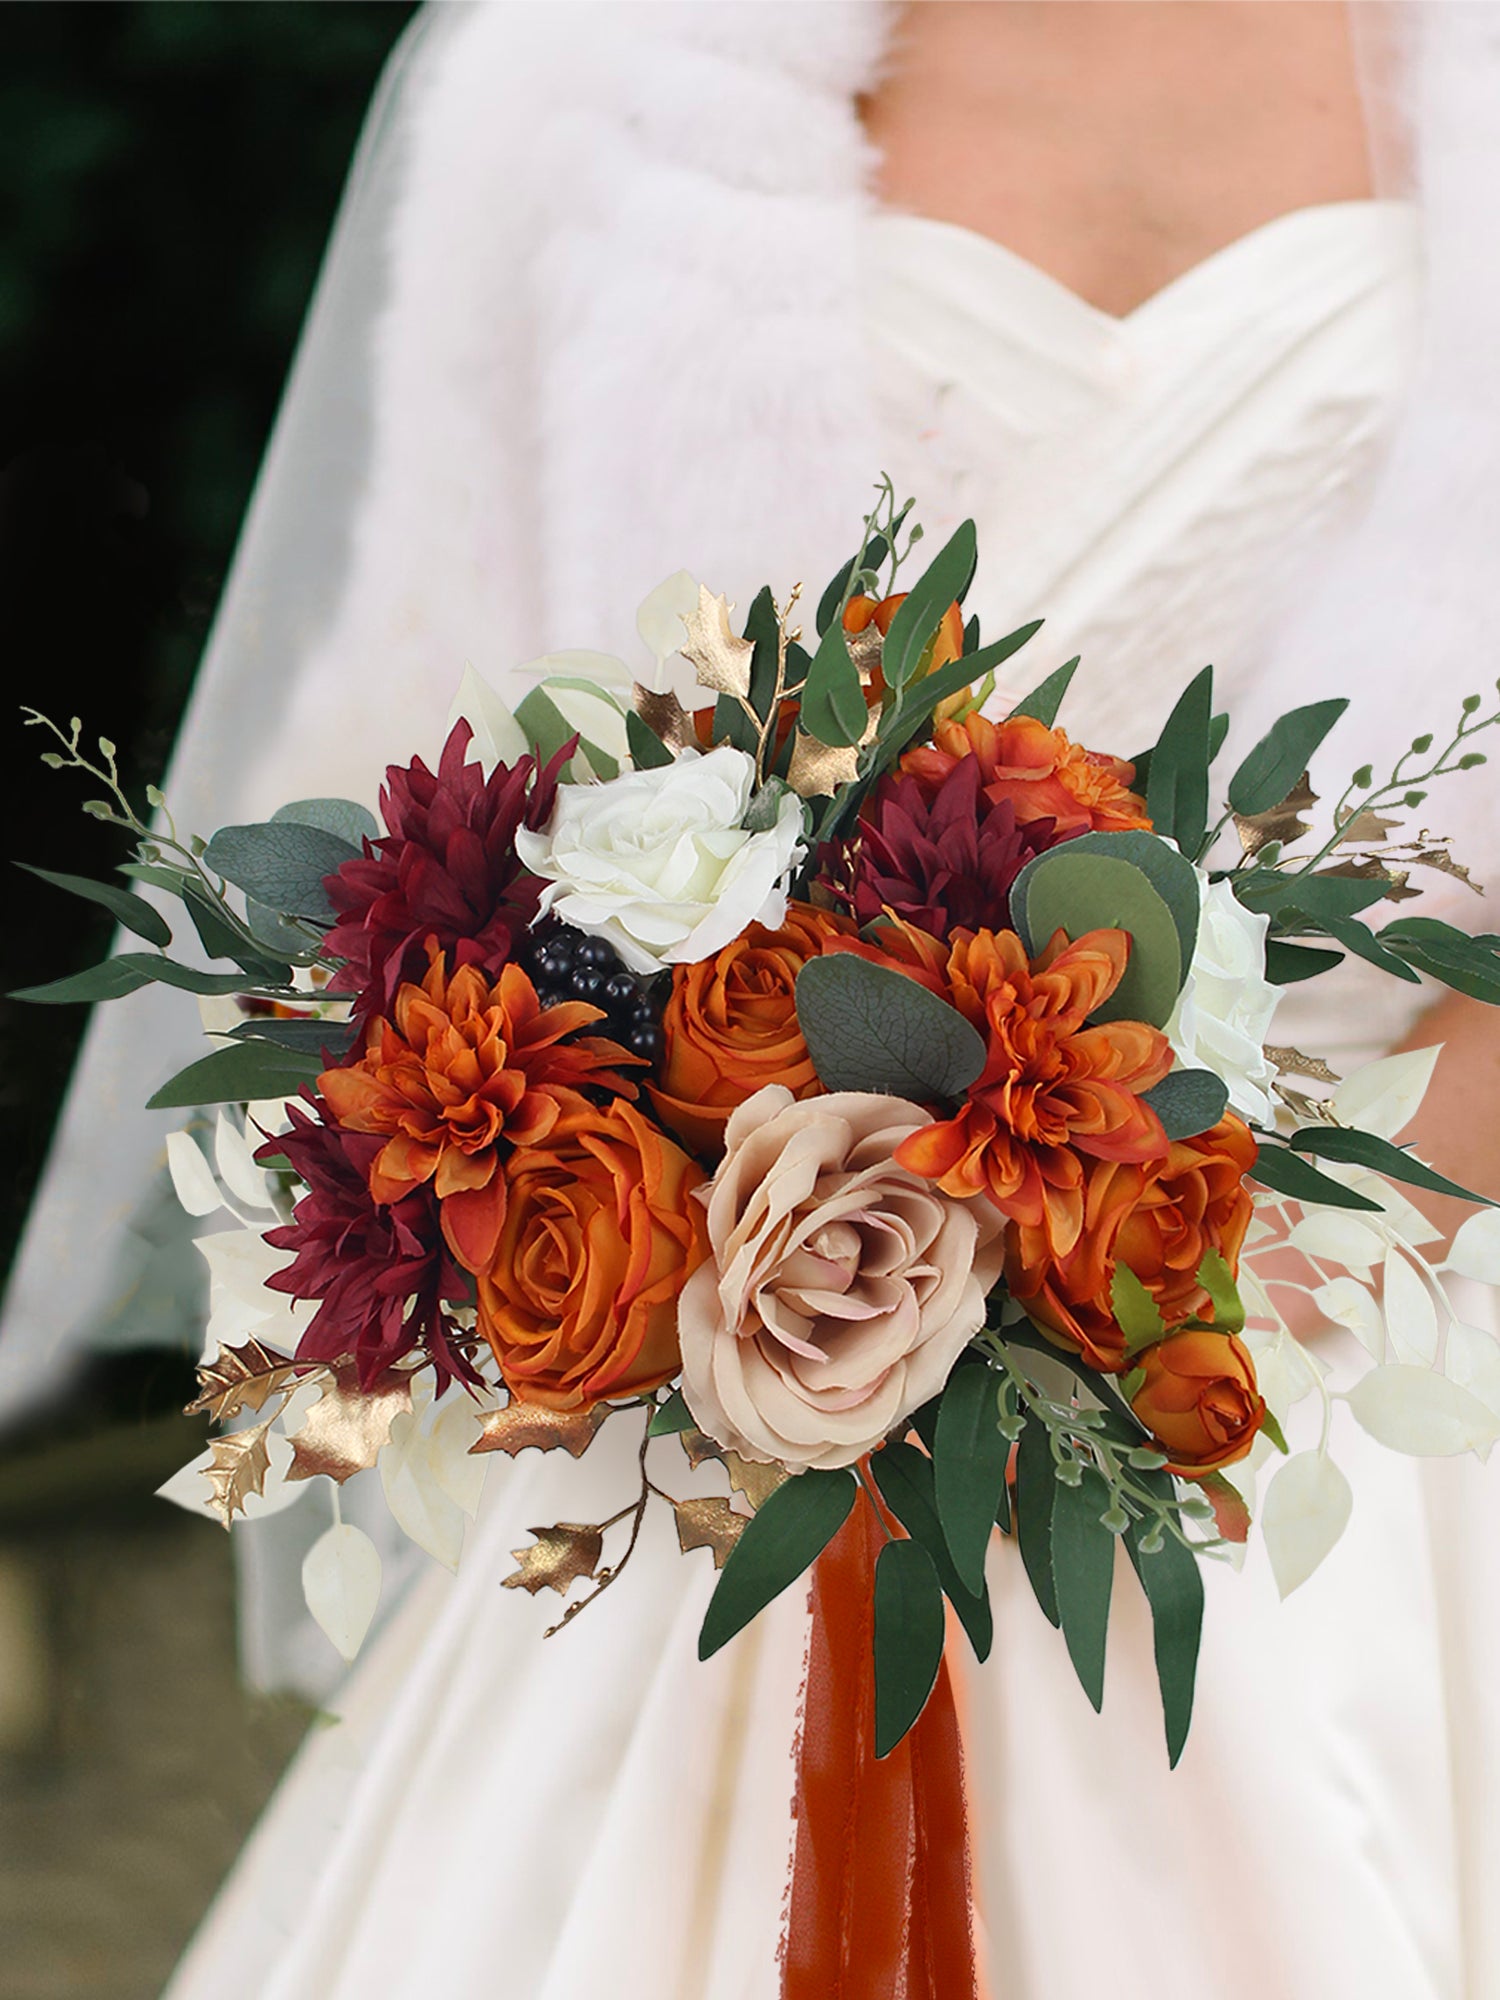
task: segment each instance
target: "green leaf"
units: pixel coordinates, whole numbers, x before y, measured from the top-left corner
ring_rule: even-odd
[[[653,1412],[648,1424],[648,1434],[653,1437],[677,1434],[696,1428],[695,1421],[680,1390],[675,1389]]]
[[[1102,1706],[1107,1627],[1117,1538],[1101,1522],[1112,1496],[1098,1471],[1086,1467],[1076,1488],[1056,1482],[1052,1528],[1052,1557],[1060,1623],[1078,1679],[1096,1712]]]
[[[291,965],[271,958],[265,951],[256,951],[234,930],[221,911],[199,887],[190,884],[183,887],[182,900],[204,950],[214,959],[227,959],[240,966],[250,983],[260,985],[286,985],[291,979]]]
[[[801,697],[800,722],[817,740],[831,747],[847,747],[857,744],[868,722],[868,709],[858,670],[851,659],[842,623],[835,620],[824,632],[811,662]]]
[[[769,719],[775,695],[779,654],[780,627],[775,600],[769,587],[762,587],[752,601],[743,630],[743,637],[752,643],[753,649],[748,700],[763,723]]]
[[[1292,1199],[1369,1212],[1379,1212],[1379,1204],[1320,1173],[1298,1154],[1283,1145],[1261,1141],[1255,1165],[1247,1178]]]
[[[1029,1419],[1021,1435],[1017,1454],[1015,1502],[1018,1542],[1028,1577],[1043,1613],[1054,1626],[1060,1623],[1052,1544],[1053,1519],[1056,1496],[1060,1490],[1048,1432],[1041,1422]]]
[[[257,983],[241,971],[224,974],[208,973],[154,954],[133,953],[120,955],[119,962],[139,970],[144,979],[164,984],[176,989],[203,995],[219,995],[236,994]]]
[[[1123,1262],[1118,1262],[1111,1277],[1111,1308],[1125,1341],[1127,1356],[1160,1342],[1165,1336],[1166,1328],[1155,1299],[1136,1274]]]
[[[926,1549],[937,1569],[942,1588],[964,1626],[977,1660],[987,1659],[993,1641],[993,1621],[987,1588],[976,1594],[968,1590],[955,1570],[938,1515],[932,1459],[906,1442],[893,1442],[871,1455],[870,1466],[883,1500],[910,1535]]]
[[[1223,1081],[1211,1072],[1197,1069],[1180,1069],[1172,1072],[1158,1085],[1142,1094],[1143,1101],[1157,1113],[1170,1140],[1185,1139],[1209,1130],[1223,1117],[1228,1103],[1228,1090]]]
[[[1170,1765],[1175,1768],[1185,1746],[1191,1720],[1204,1608],[1204,1588],[1198,1558],[1169,1533],[1157,1553],[1142,1555],[1140,1545],[1151,1525],[1149,1518],[1131,1523],[1126,1532],[1127,1551],[1152,1613],[1155,1658]]]
[[[304,1084],[315,1080],[323,1065],[318,1058],[299,1056],[268,1043],[246,1041],[218,1050],[175,1075],[148,1100],[147,1109],[194,1107],[215,1103],[236,1103],[295,1095]]]
[[[1130,863],[1145,876],[1170,911],[1177,931],[1181,963],[1185,969],[1191,966],[1197,942],[1202,896],[1197,871],[1172,846],[1155,835],[1138,829],[1114,833],[1086,833],[1072,837],[1065,845],[1071,854],[1095,854]],[[1019,888],[1024,903],[1026,875],[1035,862],[1022,872],[1012,890],[1013,901]],[[1047,852],[1061,853],[1062,847]]]
[[[117,872],[155,887],[176,898],[181,898],[185,884],[196,879],[190,871],[184,868],[135,862],[117,863]]]
[[[976,528],[972,519],[962,522],[906,596],[893,618],[882,648],[882,674],[888,688],[902,689],[912,677],[950,605],[965,595],[973,576],[977,560]]]
[[[359,856],[359,849],[339,836],[322,829],[294,822],[272,822],[224,828],[211,839],[203,857],[206,866],[276,912],[327,925],[335,915],[323,885],[324,878]]]
[[[877,1559],[874,1586],[875,1742],[877,1759],[889,1755],[917,1720],[935,1684],[942,1657],[945,1626],[943,1599],[936,1568],[926,1550],[916,1540],[895,1540],[887,1543]]]
[[[1279,1421],[1267,1407],[1263,1413],[1260,1428],[1263,1433],[1282,1456],[1290,1456],[1290,1449]]]
[[[342,1060],[353,1044],[354,1030],[350,1023],[328,1020],[284,1019],[271,1016],[252,1016],[229,1031],[231,1038],[238,1041],[264,1041],[295,1055],[320,1057],[326,1048],[336,1061]]]
[[[801,968],[795,987],[796,1014],[818,1075],[827,1090],[886,1093],[927,1102],[960,1096],[982,1071],[987,1054],[978,1033],[957,1011],[913,978],[842,951],[810,960]]]
[[[701,1661],[710,1658],[815,1561],[846,1520],[859,1491],[853,1475],[845,1469],[826,1471],[813,1469],[790,1478],[772,1492],[749,1521],[722,1569],[700,1631],[698,1654]]]
[[[1208,759],[1210,766],[1215,762],[1228,734],[1230,719],[1226,711],[1211,716],[1209,727],[1208,746]],[[1147,750],[1136,754],[1130,761],[1134,772],[1132,788],[1138,795],[1143,795],[1149,786],[1149,773],[1154,750]]]
[[[113,885],[24,863],[16,863],[24,871],[49,884],[107,909],[125,929],[153,944],[164,947],[171,942],[171,930],[162,914],[145,899]]]
[[[1020,649],[1041,627],[1041,619],[1018,628],[998,641],[926,675],[903,691],[902,701],[884,718],[869,776],[875,776],[924,731],[937,707],[950,696],[962,691]]]
[[[6,996],[12,1000],[46,1005],[100,1002],[124,996],[150,983],[149,976],[136,971],[126,957],[116,957],[81,972],[40,985],[14,990]]]
[[[637,769],[660,768],[673,762],[673,753],[633,709],[626,712],[626,731],[631,754]]]
[[[543,687],[537,685],[516,706],[513,713],[538,761],[543,764],[547,763],[571,741],[578,737],[578,747],[583,747],[578,731],[567,720]]]
[[[1155,833],[1173,838],[1185,857],[1195,861],[1203,847],[1208,822],[1210,747],[1212,708],[1212,667],[1206,667],[1196,676],[1175,705],[1151,755],[1146,798]]]
[[[1237,899],[1248,909],[1269,914],[1275,924],[1291,925],[1301,920],[1317,926],[1328,919],[1353,916],[1383,898],[1389,885],[1383,881],[1330,874],[1291,874],[1276,870],[1254,870],[1229,877]]]
[[[1213,1323],[1217,1330],[1236,1335],[1243,1331],[1246,1315],[1233,1273],[1219,1251],[1211,1247],[1205,1252],[1197,1273],[1198,1282],[1208,1294],[1213,1310]]]
[[[1048,727],[1052,726],[1080,662],[1081,655],[1073,658],[1047,676],[1035,689],[1011,710],[1009,719],[1031,717]]]
[[[1266,977],[1270,983],[1280,985],[1298,983],[1327,971],[1343,962],[1343,954],[1317,948],[1294,945],[1275,939],[1268,939],[1266,943]]]
[[[825,588],[820,599],[815,622],[817,634],[821,637],[842,611],[852,572],[859,557],[851,556]]]
[[[1450,1180],[1386,1139],[1358,1129],[1316,1125],[1294,1131],[1288,1143],[1296,1152],[1335,1162],[1368,1167],[1385,1176],[1419,1188],[1487,1206],[1496,1205],[1489,1199]]]
[[[1346,698],[1335,698],[1300,707],[1280,717],[1243,760],[1231,779],[1226,798],[1234,812],[1247,816],[1263,813],[1280,804],[1293,790],[1312,757],[1349,705]]]
[[[960,1579],[974,1595],[984,1588],[985,1560],[1006,1476],[1010,1445],[998,1428],[998,1375],[984,1362],[957,1366],[949,1379],[939,1407],[934,1454],[935,1496],[943,1533]]]
[[[1094,1020],[1137,1020],[1162,1028],[1170,1018],[1185,976],[1177,926],[1169,907],[1141,869],[1130,861],[1085,848],[1074,856],[1067,841],[1029,862],[1012,892],[1012,913],[1031,952],[1040,952],[1059,929],[1072,941],[1096,929],[1115,928],[1129,932],[1132,943],[1125,972],[1114,992],[1094,1013]]]
[[[741,823],[747,832],[763,832],[773,829],[778,824],[783,800],[788,796],[790,788],[784,780],[773,776],[754,794]]]
[[[1417,970],[1429,974],[1456,991],[1489,1004],[1500,1004],[1500,955],[1496,952],[1494,939],[1471,938],[1454,927],[1433,919],[1405,918],[1387,925],[1378,936],[1382,946],[1396,953]]]
[[[379,837],[379,826],[374,814],[358,802],[337,798],[315,798],[294,802],[278,808],[272,815],[272,823],[288,822],[312,826],[334,835],[358,849],[364,839],[374,840]]]

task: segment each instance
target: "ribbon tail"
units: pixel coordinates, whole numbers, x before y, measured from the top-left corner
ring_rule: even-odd
[[[970,1848],[958,1714],[946,1661],[922,1715],[902,1743],[883,1760],[874,1756],[873,1587],[875,1563],[886,1534],[872,1505],[860,1504],[812,1569],[812,1632],[796,1767],[795,1844],[782,1962],[781,2000],[980,2000],[975,1953]]]

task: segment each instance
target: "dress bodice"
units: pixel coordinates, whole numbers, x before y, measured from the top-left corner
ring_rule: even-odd
[[[967,514],[977,519],[983,560],[971,602],[989,639],[1036,615],[1047,624],[1012,667],[1018,693],[1076,652],[1083,656],[1066,715],[1075,732],[1125,754],[1153,738],[1172,697],[1208,661],[1229,702],[1256,672],[1279,610],[1292,599],[1302,570],[1359,511],[1412,363],[1421,277],[1417,213],[1402,201],[1339,202],[1292,212],[1231,243],[1122,318],[1104,312],[1004,246],[958,226],[888,211],[872,218],[864,246],[864,304],[887,462],[901,495],[914,494],[931,546]]]

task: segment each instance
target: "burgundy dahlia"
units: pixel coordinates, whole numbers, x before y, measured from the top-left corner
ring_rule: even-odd
[[[559,771],[574,746],[568,743],[543,769],[532,755],[485,775],[479,762],[466,762],[471,726],[462,720],[450,732],[435,776],[419,758],[408,767],[390,766],[380,800],[388,835],[366,844],[362,857],[348,861],[324,883],[337,916],[325,943],[345,963],[331,983],[331,991],[356,994],[356,1020],[390,1012],[402,981],[420,981],[427,968],[426,940],[435,937],[452,972],[472,962],[493,978],[513,954],[518,939],[536,917],[543,884],[522,867],[514,851],[517,828],[540,829],[553,812]]]
[[[426,1187],[391,1205],[376,1205],[368,1186],[369,1165],[384,1143],[383,1138],[346,1131],[334,1124],[321,1101],[314,1099],[315,1119],[294,1102],[287,1106],[293,1129],[267,1142],[256,1157],[266,1160],[283,1155],[308,1187],[288,1224],[265,1233],[274,1248],[295,1252],[292,1263],[267,1280],[268,1288],[320,1304],[298,1344],[296,1359],[328,1363],[352,1354],[361,1386],[366,1388],[390,1365],[419,1347],[435,1369],[439,1390],[455,1377],[476,1383],[481,1379],[451,1336],[443,1304],[467,1297],[467,1284],[449,1255],[441,1231],[435,1198]]]
[[[1025,863],[1060,839],[1055,819],[1040,818],[1018,826],[1012,800],[989,801],[982,792],[980,759],[964,758],[930,798],[912,776],[884,776],[866,799],[853,837],[824,846],[819,860],[826,888],[863,926],[887,908],[929,934],[944,939],[957,928],[998,930],[1011,927],[1009,893]]]

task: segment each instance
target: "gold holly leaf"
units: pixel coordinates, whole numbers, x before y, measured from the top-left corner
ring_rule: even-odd
[[[1473,881],[1468,867],[1454,859],[1448,850],[1447,843],[1434,846],[1419,846],[1412,856],[1413,864],[1434,869],[1462,882],[1479,894],[1484,894],[1482,887]]]
[[[1318,804],[1318,796],[1312,791],[1308,772],[1304,772],[1282,802],[1257,815],[1234,815],[1234,822],[1245,856],[1252,857],[1273,840],[1287,846],[1310,831],[1310,820],[1303,818]]]
[[[674,692],[668,691],[658,693],[637,682],[633,686],[633,703],[637,713],[650,731],[673,753],[698,743],[692,719]]]
[[[533,1527],[528,1530],[536,1539],[530,1547],[510,1551],[520,1565],[515,1573],[503,1579],[504,1588],[521,1588],[534,1595],[546,1586],[564,1595],[573,1582],[594,1576],[602,1554],[603,1532],[596,1526],[563,1522],[549,1527]]]
[[[839,787],[853,781],[857,775],[859,750],[873,741],[879,726],[879,709],[871,707],[868,712],[866,725],[856,745],[838,747],[826,746],[798,725],[794,737],[787,778],[790,788],[803,798],[835,795]]]
[[[239,1346],[221,1346],[212,1362],[197,1367],[199,1394],[185,1408],[185,1414],[208,1413],[219,1423],[246,1409],[260,1410],[269,1396],[291,1385],[300,1373],[290,1357],[252,1337]]]
[[[1300,1125],[1315,1123],[1334,1125],[1339,1122],[1328,1100],[1309,1096],[1278,1079],[1272,1086],[1273,1092],[1293,1113]]]
[[[1265,1045],[1264,1053],[1280,1074],[1296,1075],[1323,1082],[1337,1084],[1341,1079],[1322,1058],[1308,1056],[1294,1047]]]
[[[884,637],[873,620],[859,632],[845,632],[845,643],[850,658],[859,674],[861,685],[867,687],[871,684],[875,670],[881,665]]]
[[[1401,824],[1399,818],[1385,816],[1367,809],[1346,815],[1341,825],[1338,838],[1340,843],[1362,843],[1379,844],[1384,841],[1388,832]]]
[[[700,1547],[710,1547],[716,1569],[721,1569],[747,1523],[749,1516],[735,1512],[728,1500],[716,1496],[675,1502],[674,1511],[680,1547],[684,1553]]]
[[[705,585],[700,585],[698,605],[682,619],[688,636],[680,650],[694,668],[699,685],[740,699],[748,696],[754,648],[751,642],[734,634],[728,617],[732,608],[724,596],[710,593]]]
[[[407,1370],[387,1369],[366,1389],[360,1387],[353,1362],[346,1360],[333,1364],[331,1379],[297,1431],[289,1437],[294,1457],[286,1476],[293,1481],[324,1475],[342,1483],[355,1473],[374,1465],[387,1440],[395,1418],[411,1408],[411,1376]]]
[[[486,1413],[482,1420],[480,1437],[469,1449],[474,1454],[499,1451],[515,1457],[524,1449],[534,1448],[545,1451],[562,1448],[576,1459],[582,1456],[610,1414],[609,1406],[600,1403],[584,1410],[558,1411],[542,1405],[512,1399],[504,1408]]]
[[[209,1447],[210,1463],[203,1471],[211,1490],[210,1503],[228,1530],[236,1513],[243,1513],[249,1497],[263,1493],[265,1480],[270,1470],[267,1436],[272,1420],[268,1418],[259,1425],[212,1440]]]
[[[712,1459],[722,1459],[724,1449],[714,1440],[696,1428],[688,1428],[677,1434],[691,1467],[695,1471],[705,1462]]]
[[[758,1510],[768,1496],[785,1482],[789,1475],[785,1468],[776,1464],[765,1464],[745,1459],[732,1450],[725,1450],[722,1455],[729,1476],[731,1487],[745,1497],[753,1510]]]

